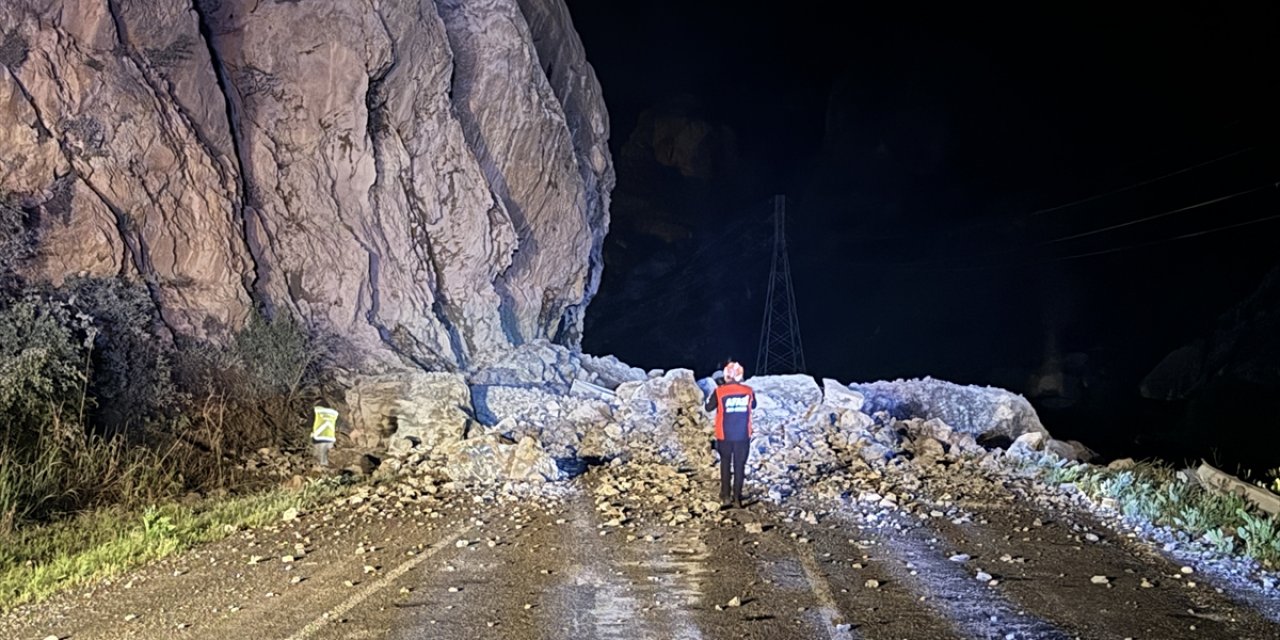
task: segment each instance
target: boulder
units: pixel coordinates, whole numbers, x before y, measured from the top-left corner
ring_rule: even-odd
[[[590,398],[607,402],[611,402],[616,400],[616,396],[611,389],[590,382],[586,382],[580,379],[575,379],[570,388],[569,393],[575,397]]]
[[[575,457],[579,455],[582,439],[590,432],[601,428],[613,419],[611,404],[598,399],[571,395],[566,396],[556,395],[537,387],[473,386],[471,390],[477,417],[483,425],[492,427],[486,431],[500,433],[505,436],[517,440],[527,437],[537,438],[551,455],[558,458]]]
[[[922,379],[887,381],[850,385],[865,396],[864,412],[873,413],[881,410],[898,419],[917,418],[925,419],[938,418],[957,431],[970,434],[979,439],[1008,444],[1024,434],[1033,432],[1049,436],[1034,409],[1024,397],[1002,389],[991,387],[965,386],[929,378]]]
[[[1065,441],[1050,438],[1044,445],[1044,450],[1054,454],[1066,460],[1077,462],[1087,462],[1097,457],[1096,453],[1082,443],[1073,440]]]
[[[821,411],[823,393],[813,378],[806,375],[757,376],[746,382],[756,392],[758,407],[753,416],[752,454],[748,460],[749,476],[769,487],[775,499],[791,494],[800,485],[818,480],[830,469],[839,464],[839,458],[829,439],[835,427],[829,415]],[[843,447],[854,446],[857,436],[839,444]]]
[[[770,429],[774,425],[794,420],[803,415],[816,410],[823,398],[823,393],[811,376],[799,374],[790,375],[762,376],[751,378],[745,383],[755,391],[758,404],[753,419],[757,432]]]
[[[1009,447],[1008,452],[1019,455],[1028,455],[1045,450],[1048,443],[1051,439],[1042,433],[1036,432],[1028,432],[1017,437]]]
[[[615,413],[617,420],[628,440],[629,447],[637,452],[674,462],[700,461],[709,459],[708,441],[711,436],[710,423],[702,412],[703,394],[691,371],[686,369],[675,369],[645,380],[622,383],[616,391],[619,405]]]
[[[492,364],[471,372],[468,379],[473,386],[499,386],[538,387],[556,395],[568,393],[573,382],[582,372],[579,355],[564,347],[544,340],[539,340],[521,345],[499,356]]]
[[[912,441],[912,451],[917,461],[922,464],[934,464],[943,460],[946,456],[946,450],[942,442],[933,437],[924,436]]]
[[[534,438],[524,438],[515,444],[495,434],[486,434],[477,437],[455,442],[444,448],[447,459],[445,471],[453,481],[471,484],[496,484],[510,481],[519,482],[545,482],[559,479],[560,473],[554,459],[544,450]]]
[[[627,445],[624,439],[622,427],[616,422],[608,422],[601,426],[589,429],[583,434],[578,451],[579,457],[586,458],[610,459],[620,456],[625,450]]]
[[[847,411],[861,412],[866,401],[862,394],[832,379],[823,378],[823,404],[832,409]]]
[[[377,433],[386,438],[386,448],[391,455],[404,456],[416,448],[430,450],[461,440],[472,422],[470,392],[462,375],[436,372],[426,372],[406,368],[373,375],[361,375],[352,380],[345,399],[353,429],[365,433]]]
[[[636,382],[645,380],[648,375],[641,369],[627,365],[611,355],[601,357],[585,354],[580,354],[580,364],[589,379],[587,381],[613,390],[625,382]]]

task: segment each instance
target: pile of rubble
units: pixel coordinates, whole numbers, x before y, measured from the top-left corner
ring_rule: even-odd
[[[428,457],[455,482],[485,487],[508,483],[543,483],[563,479],[575,462],[656,464],[654,472],[675,483],[682,470],[713,466],[713,419],[702,407],[716,383],[685,369],[645,372],[615,360],[576,353],[556,345],[540,342],[523,345],[498,363],[469,375],[398,370],[352,378],[346,398],[344,434],[352,445],[368,447],[377,441],[393,458]],[[800,488],[842,471],[908,463],[918,465],[947,464],[965,456],[980,456],[996,445],[1016,454],[1049,451],[1074,460],[1088,455],[1087,448],[1051,439],[1025,398],[999,389],[962,386],[930,379],[847,385],[828,379],[819,384],[807,375],[750,378],[758,399],[748,476],[770,500],[780,501]],[[677,491],[679,487],[664,486],[663,496]]]

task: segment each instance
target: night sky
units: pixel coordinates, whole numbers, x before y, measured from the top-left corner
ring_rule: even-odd
[[[1089,9],[1080,4],[982,12],[966,6],[942,12],[907,6],[751,3],[569,0],[570,11],[604,89],[618,174],[603,286],[588,315],[585,348],[647,368],[688,366],[705,375],[728,356],[755,364],[769,261],[771,195],[788,195],[790,256],[809,373],[851,381],[930,375],[959,382],[1001,385],[1033,397],[1050,429],[1119,455],[1174,438],[1152,422],[1184,423],[1186,405],[1142,401],[1137,385],[1167,353],[1209,332],[1220,315],[1253,291],[1277,263],[1280,205],[1279,90],[1280,8],[1274,3],[1238,3],[1203,14],[1175,7]],[[1034,380],[1051,359],[1078,382],[1070,397],[1036,397]],[[1221,444],[1209,438],[1174,453],[1215,449]]]

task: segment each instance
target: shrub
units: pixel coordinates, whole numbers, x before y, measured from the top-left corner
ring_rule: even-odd
[[[124,283],[80,283],[62,291],[31,289],[0,299],[0,534],[25,522],[50,519],[64,513],[114,503],[129,503],[175,494],[182,486],[181,465],[168,459],[170,450],[130,447],[127,440],[93,435],[86,420],[97,410],[93,393],[102,389],[108,404],[132,401],[131,393],[151,391],[167,379],[167,370],[158,359],[146,357],[158,348],[126,325],[136,322],[142,306]],[[106,309],[101,324],[89,313]],[[115,366],[120,359],[134,363],[126,367]]]
[[[206,344],[188,346],[181,353],[181,383],[194,393],[187,424],[206,448],[220,454],[225,451],[244,451],[266,446],[302,445],[306,442],[311,406],[320,400],[322,379],[320,365],[328,354],[324,345],[311,338],[302,326],[288,315],[270,319],[256,314],[227,348]]]
[[[256,318],[226,346],[190,345],[178,351],[165,339],[149,295],[141,285],[115,279],[71,280],[60,290],[25,289],[16,296],[0,294],[0,534],[27,522],[53,519],[65,513],[112,504],[130,505],[161,500],[185,490],[223,488],[239,483],[233,454],[261,447],[306,443],[310,406],[319,401],[322,348],[292,318]]]
[[[29,290],[18,297],[0,301],[0,412],[4,421],[3,442],[21,439],[33,429],[48,421],[53,414],[69,404],[78,405],[87,379],[85,340],[76,334],[92,335],[93,331],[86,318],[74,316],[67,305]]]
[[[1141,463],[1130,469],[1116,470],[1096,467],[1079,474],[1075,484],[1078,489],[1096,499],[1111,498],[1123,516],[1174,528],[1201,539],[1222,553],[1240,552],[1269,566],[1280,564],[1280,519],[1260,514],[1240,495],[1212,491],[1182,479],[1170,466],[1163,464]],[[1039,463],[1034,471],[1047,481],[1057,481],[1076,474],[1067,474],[1058,465]]]
[[[136,436],[131,441],[140,441],[145,425],[170,416],[183,400],[174,383],[171,368],[172,347],[170,341],[160,338],[163,334],[158,313],[144,285],[117,278],[83,278],[69,280],[61,292],[76,312],[91,319],[95,330],[92,348],[92,372],[87,391],[94,400],[91,422],[99,432],[113,435],[123,433]]]
[[[1244,543],[1247,554],[1269,565],[1280,563],[1280,522],[1277,518],[1251,513],[1241,508],[1238,512],[1241,523],[1236,532]]]

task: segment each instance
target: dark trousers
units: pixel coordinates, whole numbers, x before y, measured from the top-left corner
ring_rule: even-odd
[[[730,498],[730,482],[732,476],[732,495],[734,500],[739,502],[742,498],[742,494],[746,460],[749,454],[749,440],[734,441],[722,440],[717,443],[720,458],[721,474],[721,502],[727,502]]]

